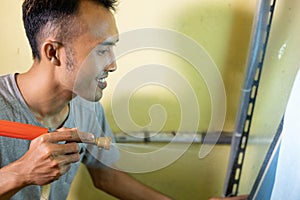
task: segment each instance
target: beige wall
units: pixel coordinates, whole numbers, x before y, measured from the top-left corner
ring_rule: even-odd
[[[0,46],[1,44],[0,53],[0,73],[2,74],[14,72],[23,72],[27,70],[31,64],[31,54],[28,42],[27,42],[24,29],[23,29],[21,9],[21,5],[22,1],[18,0],[11,1],[5,0],[6,1],[1,1],[0,6],[1,4],[0,11],[0,22],[1,26],[0,37]]]
[[[160,1],[147,1],[131,0],[121,2],[117,17],[121,34],[127,31],[144,28],[160,28],[174,30],[189,37],[199,44],[205,50],[215,63],[222,75],[225,86],[227,98],[227,111],[224,129],[229,130],[233,129],[240,94],[240,90],[243,78],[244,66],[246,60],[247,50],[251,29],[253,13],[255,6],[255,1],[239,1],[235,0],[225,1],[221,0],[207,1],[192,0],[184,1],[176,1],[172,0]],[[201,76],[195,71],[195,67],[189,63],[169,53],[142,51],[138,51],[125,56],[125,58],[118,59],[119,70],[109,78],[113,81],[109,84],[110,90],[106,92],[106,97],[110,97],[110,92],[114,92],[114,87],[118,82],[121,77],[125,76],[128,71],[144,64],[162,64],[170,67],[174,70],[179,72],[181,76],[186,78],[191,85],[196,95],[200,110],[201,119],[198,130],[203,131],[207,130],[211,115],[211,97],[206,84]],[[180,122],[180,105],[169,92],[165,91],[153,90],[157,93],[153,93],[149,87],[138,89],[136,96],[131,96],[131,114],[135,122],[147,129],[147,125],[150,120],[148,113],[149,106],[158,103],[162,104],[168,112],[168,118],[162,131],[177,131],[177,126]],[[128,128],[118,126],[113,119],[112,113],[108,109],[107,114],[110,120],[112,128],[116,131]],[[105,106],[109,108],[112,98],[106,98],[102,100]],[[120,103],[126,99],[124,96],[119,98]],[[194,97],[186,96],[186,100]],[[195,52],[188,52],[194,55]]]
[[[121,34],[127,31],[140,28],[164,28],[174,30],[187,35],[204,47],[216,64],[223,78],[227,96],[227,112],[224,130],[231,131],[234,127],[235,116],[239,105],[240,89],[243,83],[244,67],[251,30],[252,19],[256,1],[246,0],[166,0],[162,1],[140,0],[123,0],[120,4],[116,17]],[[241,193],[248,193],[268,145],[268,143],[258,143],[265,138],[270,138],[275,131],[284,109],[295,73],[299,66],[299,21],[300,2],[296,0],[287,0],[285,1],[278,1],[264,67],[252,126],[249,152],[246,157],[241,186]],[[220,195],[227,164],[229,148],[225,147],[216,147],[206,160],[198,160],[197,155],[198,148],[193,148],[189,151],[176,163],[160,171],[149,174],[135,175],[141,180],[179,199],[204,199],[212,195]],[[127,71],[144,64],[159,63],[170,65],[190,79],[190,83],[196,92],[201,111],[201,121],[198,131],[206,131],[210,118],[210,95],[200,75],[196,75],[189,64],[169,54],[152,51],[139,51],[118,60],[119,69],[109,78],[109,86],[105,92],[105,98],[101,100],[104,105],[108,119],[113,131],[117,132],[128,127],[120,127],[115,121],[111,109],[111,98],[115,87],[120,79],[126,75]],[[21,0],[1,0],[0,5],[0,74],[26,71],[31,63],[31,55],[21,22]],[[167,91],[156,87],[144,87],[131,96],[130,111],[135,122],[146,129],[150,119],[147,113],[151,105],[158,103],[164,105],[166,111],[170,112],[168,119],[163,127],[162,131],[172,131],[177,129],[180,121],[180,108],[174,96]],[[99,194],[86,183],[90,183],[85,171],[81,170],[73,187],[72,199],[85,199],[87,194],[92,196]],[[194,173],[187,176],[181,170],[189,170]],[[125,99],[119,97],[120,104]],[[170,180],[175,184],[170,187]],[[176,179],[170,179],[175,175]],[[196,187],[186,187],[191,185]],[[193,193],[193,197],[189,196]]]

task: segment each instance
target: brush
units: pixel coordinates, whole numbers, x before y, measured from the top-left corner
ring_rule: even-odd
[[[0,120],[0,136],[29,140],[32,140],[39,136],[43,134],[48,133],[48,129],[46,128],[18,122],[14,122],[5,120]],[[96,147],[102,148],[108,150],[110,149],[110,145],[112,140],[111,137],[98,137],[91,140],[86,141],[84,140],[80,140],[84,143],[92,144],[98,146]]]

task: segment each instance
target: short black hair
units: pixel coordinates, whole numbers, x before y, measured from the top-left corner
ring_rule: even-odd
[[[81,0],[24,0],[22,7],[24,28],[31,47],[33,58],[40,60],[41,56],[39,50],[39,38],[44,28],[48,25],[50,26],[50,30],[55,31],[58,38],[64,39],[68,38],[69,39],[72,34],[71,30],[74,24],[72,23],[74,18],[78,12]],[[116,9],[117,0],[88,0],[103,6],[108,9],[115,11]],[[54,34],[49,32],[48,32],[48,34]]]

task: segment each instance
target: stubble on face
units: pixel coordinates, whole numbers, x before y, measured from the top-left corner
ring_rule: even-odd
[[[72,47],[67,46],[65,50],[66,52],[66,70],[68,70],[70,72],[74,71],[75,66],[77,65],[75,52],[72,48]]]

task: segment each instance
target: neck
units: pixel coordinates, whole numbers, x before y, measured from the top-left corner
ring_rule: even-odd
[[[47,127],[52,128],[58,128],[64,122],[68,115],[69,111],[69,102],[72,98],[72,92],[69,91],[60,87],[58,82],[55,78],[54,73],[46,67],[40,65],[35,62],[28,72],[21,74],[17,75],[16,80],[21,93],[25,101],[37,120]]]

